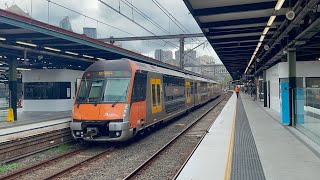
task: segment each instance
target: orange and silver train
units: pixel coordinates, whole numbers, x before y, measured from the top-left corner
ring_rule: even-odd
[[[211,80],[186,74],[184,73],[147,64],[141,63],[126,59],[117,60],[98,61],[92,65],[85,71],[78,89],[73,109],[73,119],[70,125],[73,137],[77,139],[88,141],[125,141],[133,137],[138,133],[142,133],[145,129],[169,120],[213,99],[219,96],[221,91],[219,84]]]

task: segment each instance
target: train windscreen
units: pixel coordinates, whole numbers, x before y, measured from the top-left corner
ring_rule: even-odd
[[[95,79],[88,79],[84,78],[81,83],[80,86],[79,92],[76,99],[76,103],[96,103],[100,101],[105,102],[125,102],[127,98],[129,86],[130,84],[130,78],[117,78]]]

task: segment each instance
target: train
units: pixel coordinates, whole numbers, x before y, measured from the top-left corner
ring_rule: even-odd
[[[148,64],[134,61],[129,59],[121,59],[117,60],[99,60],[88,67],[84,73],[77,91],[75,99],[70,127],[73,138],[82,141],[121,142],[129,140],[138,134],[143,134],[145,130],[170,120],[182,114],[192,110],[209,101],[219,96],[221,92],[220,84],[212,80],[201,77]]]

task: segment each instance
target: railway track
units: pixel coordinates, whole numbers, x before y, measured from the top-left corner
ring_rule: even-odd
[[[58,166],[55,164],[63,160],[70,159],[82,153],[83,155],[87,150],[88,152],[89,148],[81,148],[83,149],[78,149],[50,159],[44,161],[29,167],[25,168],[2,177],[0,177],[0,180],[17,179],[24,178],[23,176],[30,174],[32,174],[37,171],[46,172],[48,172],[44,170],[51,166]],[[41,179],[54,179],[62,176],[65,174],[82,167],[86,164],[91,162],[111,152],[114,148],[115,147],[111,147],[94,154],[89,157],[74,164],[65,168],[63,168],[55,172],[44,177],[39,178]],[[39,179],[35,177],[34,179]]]
[[[210,112],[223,101],[226,97],[225,95],[219,102],[209,109],[195,120],[195,121],[186,128],[172,139],[171,141],[166,144],[155,153],[148,159],[144,162],[138,167],[124,178],[124,180],[134,179],[137,175],[141,174],[144,169],[150,164],[154,161],[164,152],[170,147],[180,138],[190,130],[198,123]],[[198,142],[196,146],[192,151],[192,152],[185,161],[178,171],[174,177],[175,180],[181,171],[196,149],[199,145],[207,133],[214,121],[213,120],[210,126],[209,125],[207,129],[202,135],[199,142]]]
[[[0,177],[0,180],[9,179],[57,179],[61,177],[67,176],[74,172],[91,163],[96,161],[100,158],[106,157],[109,154],[113,152],[117,147],[117,145],[101,149],[100,150],[95,145],[95,148],[89,148],[89,147],[76,150],[50,159],[37,164],[30,167],[25,168],[2,177]],[[147,165],[172,144],[195,125],[212,110],[223,101],[227,97],[222,97],[214,106],[207,110],[202,114],[186,128],[158,151],[125,178],[126,179],[130,179],[134,177],[138,173]],[[65,164],[60,166],[59,163]],[[68,159],[72,159],[72,161],[68,161]],[[201,140],[204,136],[203,134]]]
[[[57,130],[28,137],[10,141],[0,143],[0,163],[6,163],[37,153],[62,144],[67,143],[73,141],[73,139],[71,135],[70,134],[70,129],[68,128],[64,128],[66,129]]]

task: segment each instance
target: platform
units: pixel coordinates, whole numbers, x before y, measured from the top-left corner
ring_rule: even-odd
[[[18,111],[18,120],[13,122],[0,121],[0,143],[19,139],[50,132],[67,128],[69,128],[69,123],[71,120],[71,111],[53,112],[28,112]]]
[[[254,101],[250,96],[242,93],[237,100],[235,93],[230,99],[201,143],[183,169],[177,179],[183,180],[190,179],[250,179],[254,180],[261,179],[291,179],[317,179],[320,175],[320,149],[319,145],[312,141],[294,127],[284,126],[279,121],[280,118],[278,113],[268,108],[264,108],[262,103]]]
[[[71,111],[55,111],[49,112],[39,111],[35,112],[35,111],[24,112],[23,109],[18,109],[17,114],[18,114],[17,119],[18,117],[17,121],[8,123],[7,121],[6,123],[6,117],[2,117],[1,115],[0,124],[0,129],[8,128],[18,126],[36,123],[54,120],[67,118],[71,118]],[[5,114],[7,113],[2,113]]]

